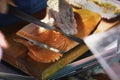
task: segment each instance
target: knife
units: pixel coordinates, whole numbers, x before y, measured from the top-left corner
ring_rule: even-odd
[[[21,75],[8,73],[0,72],[0,80],[37,80],[35,79],[34,78],[29,76],[25,76]]]
[[[53,30],[57,31],[61,33],[70,39],[80,44],[85,42],[82,41],[84,40],[82,40],[79,38],[69,34],[67,34],[60,30],[52,26],[50,26],[42,22],[38,19],[20,10],[15,7],[11,6],[9,6],[9,11],[7,12],[21,19],[30,23],[33,23],[42,27],[49,30]]]

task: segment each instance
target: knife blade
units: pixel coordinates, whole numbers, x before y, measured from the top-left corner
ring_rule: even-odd
[[[9,7],[9,11],[7,12],[21,19],[30,23],[33,23],[42,27],[49,30],[54,30],[59,32],[66,36],[68,38],[80,44],[83,44],[84,43],[82,39],[79,38],[69,34],[67,34],[60,30],[52,26],[50,26],[42,22],[38,19],[22,11],[17,9],[17,8],[10,6]]]
[[[58,49],[53,47],[40,42],[32,40],[32,39],[24,37],[24,38],[28,40],[34,44],[43,48],[45,48],[58,53],[63,54],[66,52],[62,50],[60,50]]]
[[[37,80],[35,79],[34,78],[29,76],[25,76],[21,75],[8,73],[0,72],[0,80],[2,79],[3,80]]]

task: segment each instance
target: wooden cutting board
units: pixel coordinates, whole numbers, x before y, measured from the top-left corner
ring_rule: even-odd
[[[65,54],[60,60],[54,63],[40,63],[33,60],[27,55],[27,51],[28,51],[26,47],[21,44],[18,43],[13,40],[13,39],[17,37],[15,33],[27,24],[29,23],[22,21],[17,23],[16,23],[12,25],[6,27],[2,29],[3,33],[4,33],[9,44],[9,48],[5,50],[4,51],[3,60],[17,68],[30,75],[36,78],[37,79],[41,80],[45,80],[50,76],[60,69],[64,66],[71,62],[83,54],[87,51],[88,51],[88,48],[83,44],[81,44],[72,49],[66,53]],[[81,15],[81,19],[80,24],[82,25],[82,29],[87,29],[85,28],[91,26],[91,25],[89,25],[94,21],[90,21],[93,20],[88,16],[88,14],[88,13],[82,12],[84,13],[81,14],[85,13],[83,14],[85,15]],[[42,19],[44,15],[44,13],[45,12],[41,11],[34,15],[36,16],[40,19]],[[101,18],[99,16],[97,22],[97,23],[93,25],[92,23],[92,26],[95,26],[99,23],[99,22]],[[92,15],[92,19],[94,16],[95,15],[89,14],[90,15]],[[87,23],[88,23],[90,24],[86,24]],[[89,30],[88,31],[90,34]],[[108,22],[107,24],[109,24]],[[88,36],[88,33],[87,34]]]
[[[16,32],[10,32],[9,29],[5,29],[9,32],[11,33],[7,34],[6,33],[6,37],[9,44],[9,48],[5,50],[4,51],[3,60],[8,63],[17,68],[30,75],[35,77],[36,78],[40,80],[46,80],[46,78],[47,78],[51,75],[55,73],[55,72],[67,64],[71,62],[84,53],[89,49],[84,45],[80,45],[70,51],[66,53],[67,54],[63,56],[65,57],[63,57],[58,61],[54,63],[40,63],[33,60],[27,55],[27,48],[21,44],[18,43],[13,40],[13,39],[17,37],[15,33]],[[14,28],[15,30],[15,27]]]

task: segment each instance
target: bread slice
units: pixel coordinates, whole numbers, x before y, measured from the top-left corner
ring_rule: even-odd
[[[70,40],[64,36],[60,33],[52,30],[47,30],[40,27],[36,25],[31,23],[31,24],[28,25],[19,31],[17,32],[17,36],[18,35],[24,38],[31,39],[35,41],[43,43],[58,49],[63,51],[65,52],[69,50],[74,47],[77,43],[71,40]],[[30,42],[23,40],[25,41],[21,40],[16,40],[19,42],[25,45],[29,50],[28,55],[33,59],[36,61],[45,63],[52,62],[53,62],[59,59],[62,55],[62,54],[48,49],[42,48],[39,46],[34,44],[30,44]]]
[[[23,28],[17,32],[17,35],[22,36],[20,37],[31,39],[35,41],[42,42],[40,43],[46,44],[55,48],[59,49],[60,50],[67,51],[74,47],[77,43],[69,39],[65,36],[60,33],[53,30],[49,30],[43,29],[43,28],[32,23],[28,25]]]

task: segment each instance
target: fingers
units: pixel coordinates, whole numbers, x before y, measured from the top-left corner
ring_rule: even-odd
[[[51,14],[55,16],[51,16],[54,17],[55,21],[54,20],[55,24],[56,28],[57,27],[65,33],[68,34],[72,34],[72,35],[77,33],[77,28],[75,27],[77,27],[75,19],[71,17],[60,13],[61,14],[59,14],[55,12]]]
[[[7,11],[7,1],[5,0],[0,0],[0,13],[6,13]]]
[[[3,35],[1,31],[0,32],[0,61],[2,58],[2,52],[3,54],[2,48],[7,48],[8,46],[4,36]]]
[[[0,47],[7,48],[8,46],[4,36],[3,35],[1,31],[0,34]]]
[[[7,3],[11,5],[12,6],[16,7],[15,2],[14,4],[13,0],[7,0]]]
[[[0,13],[4,14],[7,13],[8,9],[8,4],[12,5],[12,6],[16,7],[16,6],[13,1],[14,0],[0,0]]]
[[[0,61],[2,58],[2,48],[0,46]]]
[[[77,28],[76,30],[77,25],[75,19],[74,18],[74,14],[72,10],[72,8],[66,1],[68,0],[64,1],[66,0],[56,0],[52,1],[54,0],[49,0],[48,5],[48,16],[53,18],[54,20],[54,25],[64,32],[64,33],[68,34],[72,34],[72,35],[77,33]],[[59,1],[59,5],[58,3]]]
[[[67,34],[74,34],[74,28],[72,28],[72,26],[70,22],[68,21],[69,20],[63,17],[61,17],[61,20],[63,24],[63,26],[58,26],[61,27],[61,30],[65,30],[63,31]]]

